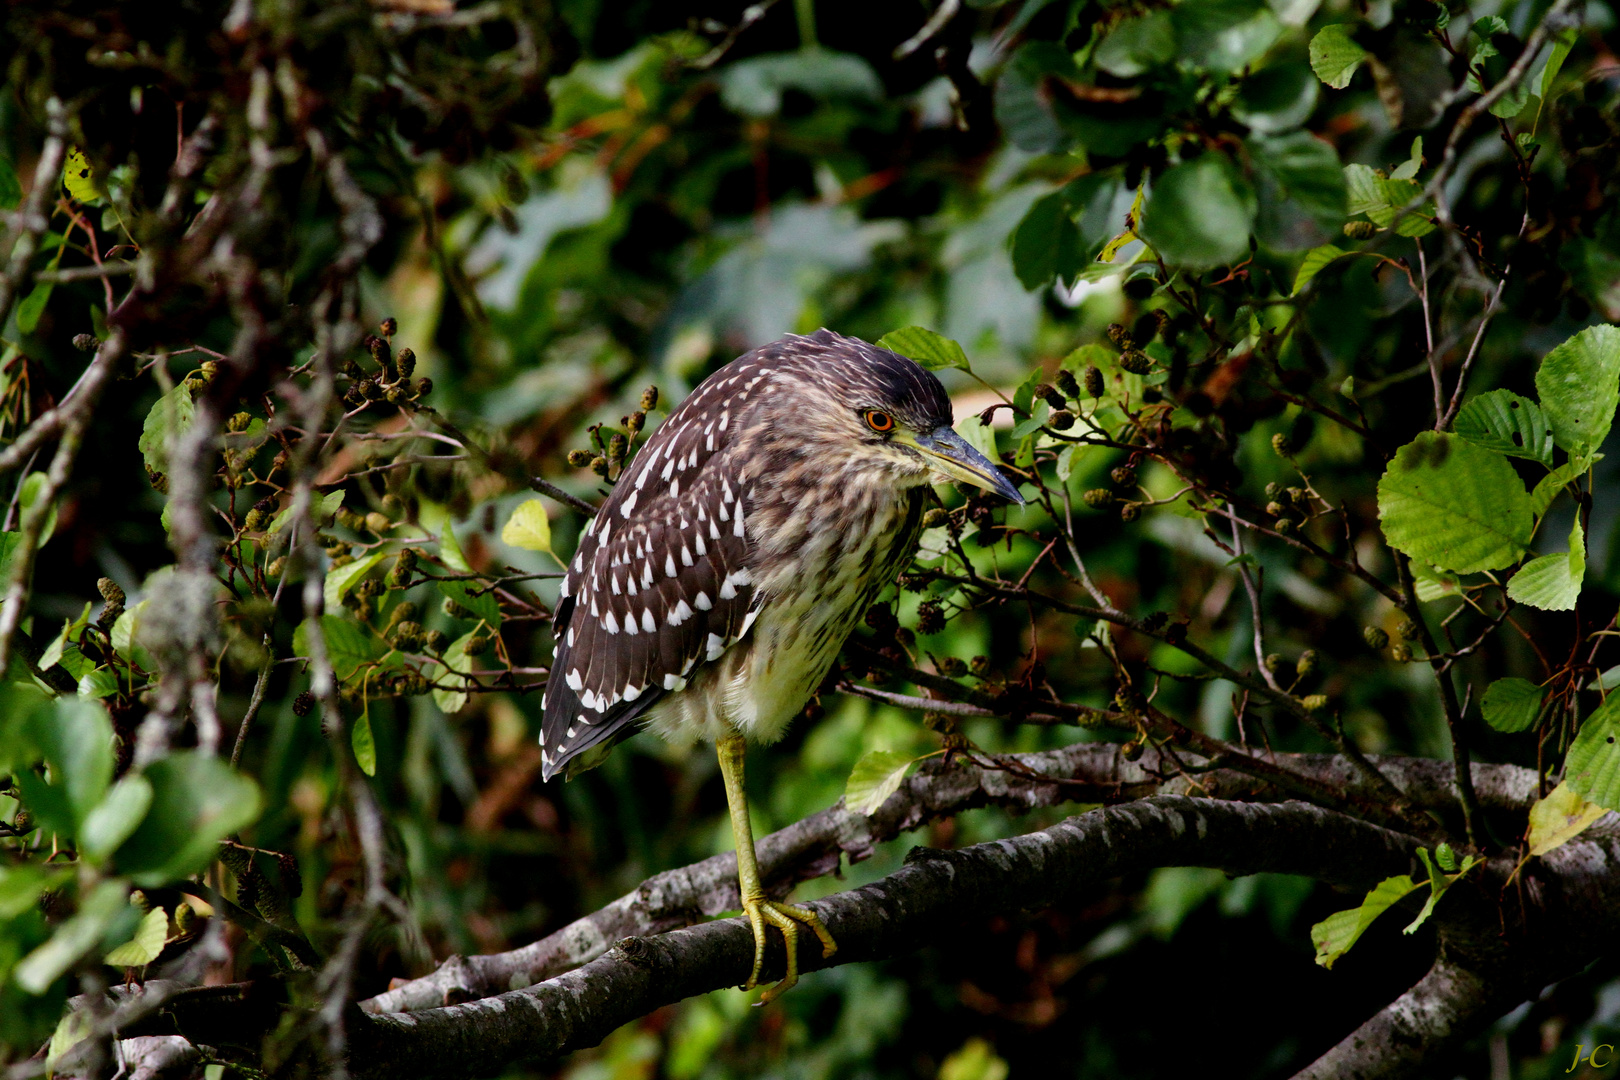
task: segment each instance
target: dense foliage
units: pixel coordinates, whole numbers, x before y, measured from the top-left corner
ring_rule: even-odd
[[[836,803],[865,816],[955,768],[1042,781],[1022,754],[1087,742],[1110,748],[1110,771],[1073,775],[1024,808],[966,807],[797,892],[814,899],[895,873],[914,843],[958,849],[1157,792],[1306,802],[1410,840],[1409,867],[1344,894],[1300,874],[1156,864],[1046,912],[963,910],[961,927],[923,952],[817,972],[768,1010],[733,989],[690,998],[616,1030],[598,1050],[522,1064],[523,1075],[1002,1077],[1023,1067],[1133,1077],[1184,1071],[1167,1040],[1238,1075],[1285,1076],[1307,1066],[1444,958],[1535,921],[1545,859],[1620,805],[1620,553],[1612,427],[1620,387],[1620,111],[1612,11],[1598,3],[1244,0],[692,5],[386,0],[166,5],[16,2],[6,6],[0,108],[0,440],[0,671],[0,1065],[101,1076],[142,1054],[184,1076],[367,1071],[344,1053],[368,1000],[456,955],[502,953],[564,928],[656,874],[726,851],[731,839],[713,754],[636,735],[583,777],[541,786],[537,735],[559,567],[591,509],[659,421],[707,372],[756,344],[826,325],[911,355],[946,381],[965,437],[1004,462],[1029,506],[942,486],[916,563],[885,593],[786,742],[749,758],[756,819],[769,833]],[[1434,1048],[1433,1070],[1545,1076],[1616,1033],[1614,959],[1597,952],[1490,999]],[[1462,766],[1430,799],[1399,778],[1408,756]],[[1470,760],[1533,769],[1518,796],[1479,771]]]

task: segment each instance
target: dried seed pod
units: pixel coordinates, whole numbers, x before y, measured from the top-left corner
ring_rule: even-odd
[[[1391,656],[1396,662],[1404,663],[1412,661],[1414,655],[1410,646],[1403,642],[1395,644],[1391,649]]]
[[[1082,496],[1083,501],[1093,509],[1103,509],[1113,504],[1116,500],[1115,493],[1102,487],[1085,491]]]
[[[649,385],[642,393],[640,400],[640,409],[644,412],[649,412],[654,410],[657,406],[659,398],[659,392],[656,385]]]
[[[251,532],[255,532],[260,530],[266,522],[264,512],[257,509],[250,509],[244,519],[244,530]]]
[[[1091,398],[1096,399],[1102,397],[1105,389],[1104,377],[1100,369],[1095,366],[1088,366],[1084,373],[1084,385],[1087,395]]]
[[[980,655],[972,658],[969,664],[970,671],[973,675],[982,677],[988,673],[990,669],[990,662],[988,657]]]
[[[1303,678],[1314,674],[1318,667],[1319,659],[1318,653],[1313,649],[1306,649],[1296,661],[1295,669],[1298,676]]]
[[[1128,501],[1121,504],[1120,511],[1121,521],[1128,524],[1134,522],[1139,518],[1143,504],[1136,501]]]
[[[1421,636],[1421,630],[1417,623],[1408,617],[1400,623],[1397,629],[1398,634],[1405,642],[1416,642]]]
[[[609,470],[609,461],[607,457],[602,455],[597,455],[591,459],[590,466],[593,472],[602,477],[607,478]]]
[[[1114,468],[1110,474],[1111,478],[1116,485],[1125,488],[1134,488],[1137,484],[1137,473],[1134,467],[1127,465],[1123,465]]]
[[[1300,700],[1302,705],[1308,712],[1316,712],[1325,708],[1328,703],[1328,696],[1321,694],[1315,694],[1304,697]]]
[[[441,608],[445,615],[452,618],[463,620],[470,620],[476,618],[473,612],[454,600],[447,597],[442,602]]]
[[[72,345],[81,351],[92,352],[99,348],[101,343],[94,335],[87,333],[80,333],[72,338]]]
[[[1263,660],[1263,664],[1266,671],[1273,674],[1277,673],[1283,666],[1284,662],[1283,658],[1280,654],[1272,653],[1265,656]]]
[[[274,559],[267,567],[266,572],[267,576],[274,578],[280,578],[285,570],[287,560],[285,556]]]
[[[312,710],[316,701],[314,695],[307,690],[298,694],[295,698],[291,709],[296,717],[306,717]]]
[[[1383,629],[1377,626],[1369,625],[1363,629],[1363,639],[1368,646],[1375,650],[1381,650],[1389,644],[1389,636]]]
[[[435,629],[426,632],[422,638],[424,646],[430,651],[436,654],[442,653],[449,645],[448,636],[442,631]]]
[[[927,600],[919,604],[917,616],[917,631],[923,634],[930,635],[938,633],[944,628],[945,622],[943,611],[938,601],[932,600]]]
[[[1063,409],[1067,403],[1065,397],[1057,388],[1050,384],[1043,383],[1036,386],[1034,392],[1035,396],[1047,402],[1052,409],[1056,410]]]
[[[398,332],[398,323],[396,318],[391,316],[383,319],[379,327],[380,334],[384,337],[391,338]]]
[[[227,421],[226,430],[231,433],[240,433],[246,431],[254,419],[250,413],[243,411],[235,414]]]
[[[1281,502],[1273,501],[1268,503],[1265,509],[1268,515],[1275,518],[1280,518],[1286,515],[1289,511]]]
[[[1110,341],[1123,350],[1129,350],[1134,344],[1129,332],[1121,323],[1110,323],[1106,329],[1106,334]]]
[[[390,518],[379,512],[373,511],[364,515],[364,525],[373,532],[380,534],[392,529],[394,524]]]
[[[1080,395],[1080,388],[1073,371],[1065,368],[1058,371],[1053,379],[1057,388],[1067,399],[1078,399]]]
[[[643,428],[645,424],[646,416],[645,412],[638,410],[631,414],[626,418],[625,425],[632,437],[638,434]]]
[[[623,433],[615,433],[609,438],[608,452],[609,460],[615,462],[622,461],[626,453],[628,445],[626,437]]]
[[[1146,375],[1152,370],[1152,360],[1146,353],[1135,349],[1129,349],[1122,354],[1119,361],[1120,367],[1127,372],[1138,375]]]
[[[468,639],[465,649],[467,656],[477,656],[487,652],[490,647],[491,639],[486,634],[476,634]]]
[[[416,362],[414,351],[408,348],[400,349],[396,360],[396,364],[401,379],[409,379],[414,373]]]
[[[414,397],[417,400],[425,399],[429,395],[433,388],[433,384],[431,379],[425,377],[416,381]]]
[[[1143,742],[1139,739],[1132,739],[1121,746],[1121,754],[1125,760],[1134,762],[1142,757],[1144,750]]]
[[[107,603],[122,605],[126,603],[127,597],[123,589],[109,577],[100,577],[97,582],[98,592]]]
[[[946,656],[935,659],[935,668],[941,675],[954,678],[964,676],[967,672],[967,664],[959,658],[952,656]]]
[[[1066,409],[1058,409],[1049,414],[1048,425],[1055,430],[1061,431],[1071,429],[1077,420],[1074,413]]]
[[[1281,432],[1273,435],[1271,442],[1274,451],[1282,458],[1292,458],[1294,450],[1287,436]]]
[[[1378,229],[1372,221],[1350,221],[1343,226],[1343,233],[1347,238],[1362,240],[1369,239],[1377,233]]]

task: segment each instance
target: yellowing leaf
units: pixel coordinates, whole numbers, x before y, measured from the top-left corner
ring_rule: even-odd
[[[1606,813],[1607,809],[1597,804],[1585,801],[1569,783],[1560,784],[1530,808],[1529,827],[1527,837],[1530,856],[1542,856],[1574,838]]]
[[[552,553],[549,519],[544,506],[539,499],[528,499],[517,507],[501,531],[501,538],[504,543],[527,550]]]
[[[99,199],[101,193],[92,168],[87,158],[77,146],[69,148],[64,166],[63,175],[63,183],[70,197],[82,203],[93,203]]]
[[[142,919],[132,939],[104,956],[104,963],[117,967],[135,967],[149,965],[161,953],[167,938],[168,917],[164,907],[153,907]]]
[[[856,762],[847,781],[845,795],[845,806],[850,812],[870,816],[897,791],[914,760],[910,755],[894,751],[876,750],[865,754]]]
[[[1315,962],[1326,968],[1331,968],[1336,960],[1346,953],[1379,915],[1418,887],[1407,874],[1386,879],[1368,893],[1360,907],[1335,913],[1311,927],[1311,937],[1316,950]]]

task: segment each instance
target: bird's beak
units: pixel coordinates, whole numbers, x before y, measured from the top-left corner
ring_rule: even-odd
[[[916,436],[915,444],[935,468],[956,480],[977,486],[1000,495],[1020,505],[1025,503],[1016,486],[1007,480],[996,466],[948,425],[941,425],[932,432]]]

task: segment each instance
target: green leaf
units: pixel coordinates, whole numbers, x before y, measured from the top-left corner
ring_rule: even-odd
[[[956,431],[973,447],[993,462],[1000,460],[994,427],[983,423],[978,415],[969,415],[957,424]]]
[[[1586,567],[1584,535],[1580,519],[1577,514],[1571,530],[1568,552],[1542,556],[1532,560],[1518,570],[1508,584],[1508,595],[1517,602],[1545,610],[1572,610],[1576,605],[1582,587]]]
[[[148,413],[137,446],[143,455],[147,470],[162,473],[167,471],[167,442],[189,427],[195,412],[195,406],[189,389],[182,383],[160,397]]]
[[[441,580],[436,584],[442,595],[472,612],[475,617],[484,621],[493,629],[498,629],[502,621],[498,603],[493,594],[489,592],[474,593],[469,582]]]
[[[421,527],[429,533],[438,537],[440,558],[452,571],[470,573],[471,569],[454,534],[451,515],[444,505],[421,500],[419,504],[418,517]]]
[[[19,506],[25,514],[36,512],[36,506],[43,495],[48,479],[44,472],[33,472],[26,477],[20,489]],[[43,545],[53,534],[57,519],[57,510],[54,502],[44,509],[47,515],[38,544]]]
[[[883,85],[870,64],[857,54],[810,48],[792,52],[764,54],[727,65],[720,69],[721,100],[732,111],[751,117],[770,117],[781,111],[784,91],[794,89],[818,99],[876,100],[883,95]]]
[[[1399,450],[1378,484],[1379,513],[1386,538],[1393,548],[1442,569],[1470,573],[1509,566],[1523,556],[1533,534],[1533,519],[1529,497],[1511,464],[1501,455],[1445,433],[1425,432]]]
[[[1155,11],[1138,18],[1127,19],[1119,23],[1096,48],[1092,58],[1098,67],[1119,78],[1132,78],[1173,59],[1176,54],[1176,37],[1169,11]]]
[[[1439,570],[1420,560],[1411,560],[1410,567],[1414,580],[1415,593],[1420,601],[1427,603],[1448,596],[1457,595],[1460,591],[1460,583],[1455,575]]]
[[[330,569],[326,574],[323,591],[324,606],[327,611],[335,611],[341,608],[343,598],[375,567],[393,553],[380,550],[370,553],[343,566]]]
[[[1435,228],[1431,219],[1435,212],[1432,201],[1421,203],[1397,219],[1397,214],[1420,196],[1423,190],[1421,185],[1411,179],[1388,179],[1380,177],[1368,166],[1357,164],[1343,166],[1348,196],[1347,212],[1351,215],[1364,214],[1382,229],[1394,225],[1398,235],[1412,237],[1424,236]]]
[[[144,775],[131,772],[119,780],[96,807],[89,812],[80,831],[79,851],[94,863],[102,862],[133,834],[148,812],[153,799],[153,788]]]
[[[117,967],[135,967],[148,965],[160,955],[167,941],[168,913],[160,906],[155,906],[146,912],[139,923],[131,940],[107,953],[102,960],[105,964]]]
[[[1537,96],[1545,100],[1553,88],[1562,67],[1579,36],[1578,28],[1570,25],[1553,36],[1554,44],[1547,62],[1542,71],[1536,90]]]
[[[1422,149],[1423,141],[1421,136],[1415,136],[1408,160],[1390,172],[1390,178],[1400,180],[1411,180],[1415,178],[1422,165],[1423,159]]]
[[[1594,461],[1601,459],[1603,455],[1597,454],[1591,459],[1572,459],[1555,469],[1537,483],[1531,495],[1533,513],[1539,518],[1548,508],[1566,486],[1589,468]]]
[[[446,673],[434,681],[455,686],[469,686],[469,680],[456,672],[468,670],[470,666],[466,650],[468,643],[479,631],[470,631],[457,639],[447,648],[443,656]],[[432,691],[433,700],[446,715],[453,715],[465,707],[469,696],[465,691],[435,687]]]
[[[1360,906],[1333,914],[1311,927],[1311,938],[1316,950],[1315,960],[1317,964],[1330,969],[1336,961],[1350,949],[1379,915],[1418,887],[1407,874],[1386,879],[1368,893]]]
[[[355,719],[351,729],[351,746],[360,769],[368,778],[376,775],[376,749],[368,709]]]
[[[1296,274],[1291,294],[1297,296],[1314,277],[1331,262],[1348,253],[1332,244],[1327,244],[1312,249],[1307,252]]]
[[[1536,374],[1536,389],[1557,443],[1574,458],[1589,456],[1601,445],[1609,432],[1620,397],[1620,327],[1604,324],[1585,328],[1546,354]]]
[[[91,165],[86,156],[77,146],[69,147],[63,166],[62,182],[69,196],[82,203],[93,204],[101,198],[101,189]]]
[[[1507,677],[1495,680],[1487,688],[1481,700],[1481,708],[1484,719],[1495,730],[1511,733],[1527,730],[1535,724],[1543,702],[1544,692],[1539,686],[1523,678]]]
[[[848,779],[844,796],[845,808],[851,812],[869,816],[874,813],[898,790],[915,759],[909,755],[895,751],[875,750],[863,754],[853,767]]]
[[[328,658],[338,679],[346,682],[362,665],[379,661],[388,650],[387,646],[367,628],[342,616],[328,614],[321,617],[321,627],[326,643]],[[310,657],[307,622],[300,624],[294,635],[293,646],[295,656]]]
[[[1585,720],[1566,757],[1564,779],[1581,798],[1612,810],[1620,809],[1620,740],[1620,693],[1611,693]]]
[[[1179,45],[1179,62],[1222,73],[1235,73],[1264,55],[1281,34],[1282,25],[1263,0],[1186,0],[1171,9]]]
[[[511,515],[501,532],[501,540],[506,544],[527,550],[545,552],[557,558],[552,550],[549,518],[544,504],[537,498],[531,498],[520,504]]]
[[[1454,424],[1455,433],[1470,442],[1512,456],[1532,459],[1551,467],[1554,445],[1545,413],[1537,403],[1502,388],[1475,396],[1458,412]]]
[[[1415,932],[1431,915],[1437,904],[1449,888],[1475,865],[1482,861],[1476,856],[1467,856],[1456,873],[1449,875],[1444,874],[1438,869],[1427,848],[1419,848],[1416,853],[1427,870],[1430,894],[1418,915],[1403,929],[1403,933],[1409,935]]]
[[[32,333],[36,330],[55,287],[55,282],[48,281],[36,283],[24,297],[15,306],[15,317],[17,328],[24,334]]]
[[[152,763],[143,771],[154,792],[150,809],[130,837],[114,852],[114,865],[143,887],[160,886],[204,869],[214,857],[219,841],[251,824],[258,816],[261,803],[257,785],[216,758],[182,750]]]
[[[1156,182],[1145,206],[1140,231],[1143,239],[1169,263],[1192,268],[1208,268],[1236,261],[1246,254],[1257,207],[1253,190],[1223,153],[1210,151],[1193,160],[1171,167]]]
[[[972,370],[964,351],[958,343],[935,332],[919,326],[909,326],[883,335],[876,344],[915,361],[928,370],[954,368],[966,371]]]
[[[1064,192],[1058,191],[1037,200],[1021,220],[1009,238],[1010,248],[1015,274],[1026,289],[1033,291],[1044,287],[1059,277],[1070,280],[1084,267],[1085,259],[1080,233],[1073,219]]]
[[[41,670],[47,670],[61,662],[64,652],[88,624],[92,606],[88,601],[76,620],[65,620],[62,629],[41,654],[38,665]]]
[[[1346,89],[1357,68],[1368,58],[1369,53],[1352,39],[1356,24],[1341,24],[1327,25],[1313,37],[1309,46],[1309,54],[1312,70],[1323,83],[1335,89]]]
[[[116,673],[109,668],[103,667],[85,672],[78,681],[76,690],[79,697],[90,699],[103,699],[117,694],[120,688]]]
[[[1253,136],[1246,145],[1256,166],[1270,174],[1287,197],[1323,229],[1330,232],[1339,231],[1347,215],[1347,192],[1345,174],[1337,154],[1331,145],[1303,130],[1277,136]]]
[[[13,778],[25,801],[44,829],[74,837],[85,818],[104,797],[111,782],[115,765],[112,726],[105,709],[100,704],[72,696],[55,699],[50,708],[32,710],[23,726],[30,744],[51,769],[49,785],[31,770],[18,770]]]
[[[23,194],[20,182],[12,163],[4,154],[0,154],[0,210],[12,210],[18,206]]]
[[[97,885],[83,901],[78,912],[58,926],[51,938],[24,958],[13,971],[13,978],[19,987],[31,994],[40,995],[100,943],[103,935],[127,906],[128,885],[120,880],[106,880]]]
[[[1573,839],[1609,811],[1598,803],[1586,802],[1567,781],[1559,785],[1532,806],[1529,812],[1529,825],[1526,841],[1529,856],[1536,857],[1542,856]]]
[[[60,867],[52,869],[33,864],[22,864],[15,866],[0,865],[0,924],[7,922],[34,908],[40,897],[47,889],[59,887],[65,877],[70,871]]]

